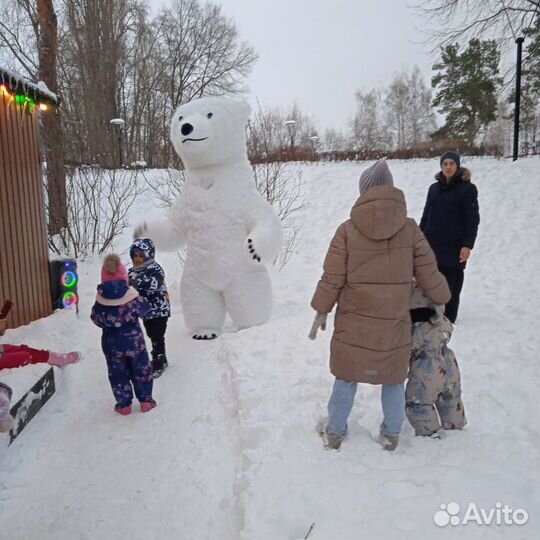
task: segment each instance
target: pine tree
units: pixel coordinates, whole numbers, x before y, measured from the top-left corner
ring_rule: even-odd
[[[527,32],[527,38],[532,39],[526,49],[525,66],[524,75],[531,89],[535,96],[540,98],[540,14],[536,20],[535,24]]]
[[[446,137],[465,141],[468,145],[474,145],[475,138],[481,128],[485,127],[490,122],[496,119],[497,103],[496,91],[502,80],[498,77],[500,55],[497,43],[493,40],[483,41],[473,38],[464,52],[460,53],[458,44],[445,46],[441,52],[441,61],[432,67],[437,73],[432,79],[432,87],[438,89],[432,104],[439,107],[438,111],[446,116],[446,122],[444,126],[432,135],[434,137]]]
[[[523,66],[523,77],[521,111],[521,125],[522,139],[526,146],[531,145],[534,152],[538,152],[540,149],[539,139],[540,141],[540,16],[538,16],[532,26],[526,32],[526,38],[529,42],[525,52]]]

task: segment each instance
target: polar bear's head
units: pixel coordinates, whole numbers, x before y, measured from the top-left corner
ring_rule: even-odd
[[[171,123],[171,140],[176,151],[182,160],[186,168],[192,169],[232,162],[245,158],[247,152],[245,127],[250,116],[250,108],[247,102],[227,97],[207,97],[194,100],[179,107],[173,115]]]

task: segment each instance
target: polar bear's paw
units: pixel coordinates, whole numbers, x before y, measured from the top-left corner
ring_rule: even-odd
[[[212,329],[200,329],[192,335],[192,338],[196,340],[212,340],[217,338],[220,332],[218,330]]]
[[[248,238],[247,242],[247,246],[250,254],[252,257],[252,259],[258,262],[261,262],[261,258],[257,253],[255,249],[251,238]]]

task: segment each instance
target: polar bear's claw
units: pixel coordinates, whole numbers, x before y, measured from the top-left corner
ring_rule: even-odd
[[[213,333],[209,334],[194,334],[192,337],[197,340],[210,340],[215,339],[218,337],[216,333]]]
[[[248,238],[248,246],[247,246],[251,255],[252,255],[252,259],[257,261],[260,262],[261,262],[261,258],[260,257],[255,251],[251,238]]]

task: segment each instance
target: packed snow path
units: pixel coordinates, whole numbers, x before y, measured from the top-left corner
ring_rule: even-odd
[[[40,538],[114,539],[131,538],[234,538],[238,530],[235,490],[236,469],[240,451],[235,420],[236,398],[232,393],[227,366],[220,359],[218,342],[201,345],[171,329],[168,339],[172,367],[155,384],[155,396],[159,403],[157,410],[142,414],[134,401],[134,414],[125,418],[114,414],[101,351],[98,346],[85,350],[85,359],[77,368],[60,374],[62,385],[59,393],[13,445],[2,468],[3,473],[11,471],[9,482],[3,481],[0,496],[3,535],[8,529],[10,538],[35,538],[38,531]]]
[[[536,275],[540,264],[538,202],[540,198],[540,158],[512,162],[492,159],[464,160],[479,188],[481,220],[478,241],[466,273],[461,311],[452,342],[461,369],[468,426],[463,432],[448,432],[441,442],[417,438],[406,423],[398,450],[391,455],[373,442],[381,417],[379,387],[360,386],[349,424],[350,434],[339,452],[324,451],[314,427],[324,413],[332,382],[327,365],[330,330],[311,342],[306,339],[313,316],[309,304],[330,238],[358,195],[357,179],[367,163],[303,166],[307,209],[299,219],[302,229],[299,245],[285,270],[273,274],[276,303],[272,320],[265,326],[225,335],[210,343],[192,341],[184,331],[179,311],[175,255],[157,254],[157,260],[165,267],[176,310],[166,335],[171,367],[154,385],[158,408],[144,415],[137,410],[128,418],[115,416],[97,329],[87,319],[99,270],[99,260],[81,265],[81,316],[63,312],[5,335],[2,340],[65,350],[82,349],[84,360],[58,373],[59,391],[0,459],[0,538],[19,540],[38,537],[44,540],[170,540],[290,540],[303,537],[312,523],[316,523],[309,540],[472,539],[530,539],[539,537],[540,474],[538,442],[540,286]],[[442,505],[457,501],[462,513],[470,502],[488,511],[498,503],[529,512],[527,525],[466,525],[437,527],[432,518]],[[396,185],[405,191],[411,216],[419,220],[428,187],[437,166],[437,160],[390,161]],[[147,200],[141,200],[133,215],[159,214]],[[119,248],[128,249],[130,240],[127,234]]]

